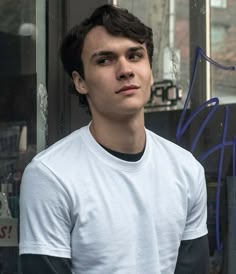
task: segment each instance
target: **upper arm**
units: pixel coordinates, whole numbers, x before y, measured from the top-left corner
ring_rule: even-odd
[[[33,254],[41,254],[62,257],[66,257],[70,258],[70,233],[72,225],[70,215],[69,205],[70,203],[68,195],[57,177],[40,162],[34,162],[26,168],[22,179],[20,197],[20,254],[30,253]]]
[[[196,176],[192,176],[194,181],[190,183],[190,192],[189,205],[186,222],[184,232],[182,236],[182,240],[189,240],[193,239],[198,238],[207,234],[207,195],[205,175],[203,167],[197,162],[197,168],[198,172],[197,172]]]
[[[189,205],[185,227],[182,237],[182,240],[179,248],[177,261],[176,265],[175,274],[200,274],[209,274],[209,246],[207,232],[207,190],[206,186],[205,173],[203,167],[197,162],[195,162],[195,167],[197,172],[192,176],[193,180],[194,180],[190,186]]]

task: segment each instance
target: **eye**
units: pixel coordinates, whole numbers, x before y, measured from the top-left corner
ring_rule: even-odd
[[[110,57],[104,57],[100,58],[95,62],[99,65],[104,65],[102,66],[108,65],[112,62],[112,58]]]
[[[130,53],[129,58],[129,60],[136,61],[138,61],[143,58],[143,53],[139,52],[132,52],[134,53]]]

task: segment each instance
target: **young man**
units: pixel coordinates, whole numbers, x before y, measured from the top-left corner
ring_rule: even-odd
[[[93,119],[89,125],[74,132],[35,157],[25,170],[22,181],[20,203],[20,251],[22,262],[23,273],[96,274],[204,274],[208,273],[208,261],[206,186],[203,168],[189,152],[149,131],[144,127],[144,106],[149,99],[153,78],[151,68],[153,50],[152,31],[134,16],[123,9],[108,4],[99,8],[86,20],[71,30],[65,38],[61,47],[61,57],[65,69],[73,79],[75,88],[82,103],[88,104]]]

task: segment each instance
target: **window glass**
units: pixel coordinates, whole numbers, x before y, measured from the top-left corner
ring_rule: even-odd
[[[236,22],[235,18],[236,4],[235,0],[196,1],[176,0],[163,1],[159,0],[147,1],[120,0],[118,3],[140,17],[147,24],[153,28],[155,37],[154,77],[157,82],[173,79],[183,87],[183,98],[174,106],[159,107],[166,102],[162,102],[163,83],[159,83],[156,90],[155,102],[158,107],[153,107],[151,111],[145,113],[145,124],[147,128],[189,150],[199,161],[204,166],[206,177],[208,217],[207,223],[210,254],[210,274],[231,273],[236,273],[235,257],[236,253],[236,228],[235,224],[236,204],[236,126],[235,122],[236,102],[236,79],[235,75],[236,57]],[[183,105],[190,83],[189,71],[196,72],[188,107],[183,109]],[[197,62],[195,70],[194,64],[195,58],[194,53],[200,54]],[[167,59],[170,50],[172,58]],[[172,21],[174,17],[174,28]],[[174,37],[172,31],[174,29]]]
[[[22,174],[25,167],[40,148],[44,146],[46,123],[46,110],[45,67],[45,1],[19,0],[1,0],[0,3],[0,110],[0,227],[0,273],[7,274],[20,273],[18,261],[18,228],[19,206],[19,192]]]
[[[226,26],[218,25],[212,25],[211,28],[211,48],[214,53],[221,53],[219,52],[225,53],[226,49],[225,44],[225,40],[227,36],[227,31],[225,27]]]
[[[225,8],[227,4],[227,0],[211,0],[211,6],[214,7]]]
[[[235,50],[236,42],[236,23],[235,19],[236,3],[234,0],[228,0],[227,6],[225,1],[212,1],[211,10],[211,56],[213,60],[220,64],[228,67],[236,65],[236,54]],[[212,96],[218,97],[220,101],[220,104],[235,103],[236,101],[236,79],[234,70],[224,70],[220,69],[215,66],[211,66],[211,74]],[[216,5],[217,2],[221,2],[221,5]]]

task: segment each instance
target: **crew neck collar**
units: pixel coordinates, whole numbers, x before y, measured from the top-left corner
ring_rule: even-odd
[[[85,144],[94,155],[94,159],[95,161],[97,156],[98,160],[105,163],[113,168],[126,171],[133,172],[143,168],[147,165],[150,152],[150,147],[149,149],[150,143],[149,139],[146,128],[145,130],[146,138],[146,144],[142,157],[137,161],[127,161],[119,158],[113,155],[100,145],[94,138],[89,129],[91,122],[86,126],[81,131],[83,139]]]

